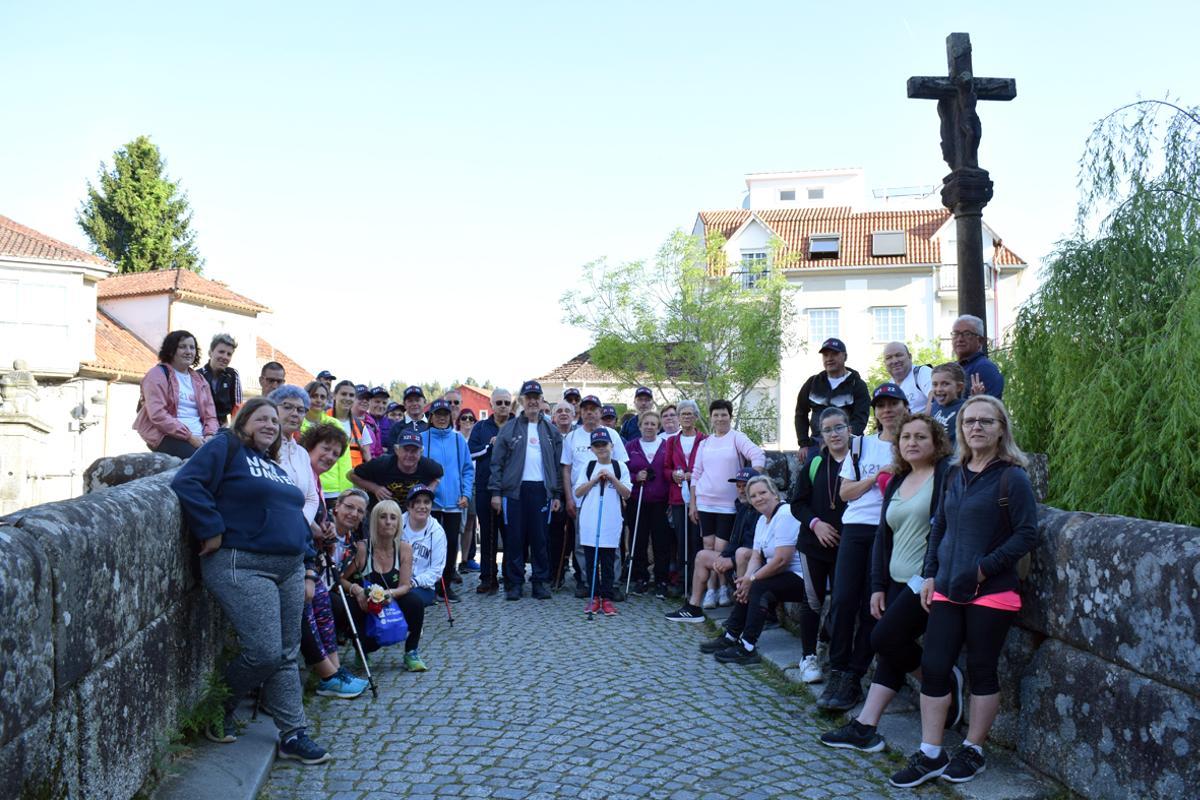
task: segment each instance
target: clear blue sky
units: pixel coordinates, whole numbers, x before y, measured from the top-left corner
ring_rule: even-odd
[[[1016,2],[1006,3],[520,3],[103,3],[7,3],[0,63],[6,83],[0,154],[0,213],[74,244],[86,244],[73,219],[86,185],[116,148],[140,134],[151,135],[190,197],[207,274],[276,309],[271,340],[314,371],[326,367],[359,380],[485,378],[508,384],[542,373],[588,346],[583,333],[562,326],[558,298],[587,260],[645,258],[676,227],[689,228],[698,209],[739,206],[746,172],[862,166],[872,187],[938,183],[943,173],[934,103],[905,99],[907,76],[945,72],[944,37],[953,30],[972,34],[977,75],[1017,78],[1015,102],[982,104],[981,160],[997,184],[985,218],[1022,257],[1035,262],[1070,228],[1075,204],[1076,163],[1093,120],[1140,94],[1200,103],[1195,37],[1200,11],[1196,2]]]

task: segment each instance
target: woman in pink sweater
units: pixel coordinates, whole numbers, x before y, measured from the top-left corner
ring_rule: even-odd
[[[699,525],[705,549],[723,550],[728,543],[736,512],[737,491],[732,479],[736,472],[747,464],[761,471],[765,463],[765,453],[743,433],[731,430],[733,409],[731,401],[720,399],[711,402],[709,408],[711,434],[699,444],[692,475],[692,492],[689,505],[689,518]],[[703,600],[703,608],[715,608],[718,604],[731,606],[732,600],[728,587],[721,584],[721,577],[714,572]]]
[[[194,369],[199,363],[199,353],[195,337],[186,330],[172,331],[165,337],[158,353],[159,363],[150,369],[141,381],[141,401],[133,426],[151,450],[187,459],[206,441],[216,433],[218,426],[214,401],[208,381]]]

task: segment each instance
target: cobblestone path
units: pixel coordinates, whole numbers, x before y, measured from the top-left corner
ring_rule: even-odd
[[[448,626],[444,606],[428,609],[421,651],[431,671],[412,675],[401,670],[400,647],[375,654],[371,662],[380,690],[377,701],[367,693],[353,702],[314,697],[308,703],[312,737],[331,750],[334,760],[314,768],[277,761],[264,794],[270,800],[389,798],[579,798],[583,800],[827,798],[941,797],[935,786],[915,792],[888,787],[886,777],[895,766],[885,758],[827,749],[814,740],[821,728],[808,698],[779,691],[761,668],[719,664],[696,650],[705,635],[704,626],[666,622],[662,615],[672,607],[648,597],[617,604],[620,616],[585,621],[582,602],[563,590],[546,602],[524,597],[519,603],[475,594],[473,575],[459,589],[465,601],[454,606],[455,625]]]

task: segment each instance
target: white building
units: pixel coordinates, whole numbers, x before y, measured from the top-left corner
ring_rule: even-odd
[[[791,341],[804,343],[784,357],[780,381],[762,389],[780,411],[778,446],[791,449],[797,445],[792,418],[797,394],[806,378],[822,369],[818,349],[824,339],[835,335],[847,344],[849,365],[865,376],[889,340],[940,342],[949,357],[948,335],[957,312],[956,225],[949,211],[924,198],[914,203],[909,193],[868,208],[862,169],[747,174],[747,208],[699,212],[692,233],[705,238],[720,234],[726,241],[724,249],[729,266],[748,283],[775,256],[796,293],[797,324]],[[983,235],[987,274],[988,330],[993,339],[1014,322],[1027,264],[1007,248],[985,221]]]
[[[82,489],[82,473],[91,462],[102,456],[147,451],[144,443],[131,427],[139,398],[141,377],[157,362],[156,353],[167,331],[184,328],[196,336],[205,360],[212,335],[228,331],[239,343],[232,365],[242,374],[245,393],[256,394],[261,363],[277,361],[284,365],[289,382],[304,384],[314,376],[264,339],[269,308],[187,270],[117,275],[114,265],[0,215],[0,514],[40,503],[78,495]]]

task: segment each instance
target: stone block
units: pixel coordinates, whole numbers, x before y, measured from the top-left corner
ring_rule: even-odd
[[[81,797],[79,765],[76,757],[78,737],[75,693],[69,691],[48,708],[14,738],[0,746],[0,796],[49,800]]]
[[[100,458],[93,462],[84,472],[83,481],[84,492],[89,493],[125,484],[146,477],[163,473],[175,469],[183,463],[180,458],[162,453],[149,452],[126,454]]]
[[[766,451],[766,459],[765,472],[771,477],[785,497],[790,498],[793,484],[794,476],[798,473],[800,465],[798,460],[796,451]]]
[[[1032,486],[1035,498],[1039,503],[1044,502],[1048,493],[1049,472],[1048,465],[1048,455],[1040,453],[1027,453],[1029,461],[1027,468],[1027,473]]]
[[[1111,660],[1168,684],[1187,688],[1200,685],[1200,608],[1200,530],[1192,527],[1123,517],[1064,512],[1044,506],[1040,510],[1040,543],[1033,560],[1033,569],[1022,590],[1024,604],[1020,622],[1024,627]]]
[[[1022,722],[1021,711],[1021,683],[1029,671],[1044,637],[1018,626],[1013,626],[1010,630],[998,663],[998,675],[1000,683],[1001,705],[999,714],[989,736],[990,739],[1010,748],[1015,748],[1021,733]],[[969,712],[965,711],[964,718],[969,719]]]
[[[164,605],[197,585],[190,565],[193,557],[182,527],[178,501],[169,487],[169,476],[160,475],[72,500],[38,506],[23,513],[18,522],[21,531],[34,538],[47,555],[52,578],[55,679],[59,692],[65,690],[163,613]]]
[[[49,562],[37,542],[12,524],[17,518],[8,517],[9,524],[0,524],[0,606],[5,622],[0,628],[0,653],[4,654],[5,664],[0,673],[0,745],[5,745],[47,713],[54,697],[54,659],[52,629],[52,609]]]
[[[1072,790],[1090,798],[1178,798],[1194,795],[1200,780],[1200,759],[1195,758],[1200,741],[1200,703],[1194,695],[1163,685],[1112,662],[1054,640],[1047,640],[1039,649],[1021,685],[1021,724],[1018,745],[1019,755],[1035,767],[1065,782]]]

